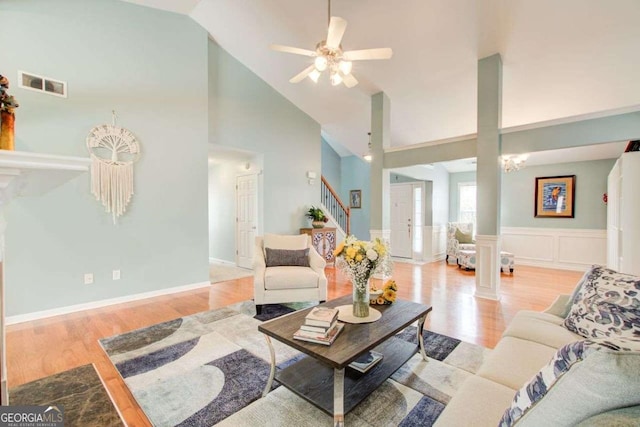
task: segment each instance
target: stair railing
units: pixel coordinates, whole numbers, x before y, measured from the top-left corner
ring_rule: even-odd
[[[349,235],[350,231],[350,208],[345,206],[336,192],[326,180],[323,175],[321,178],[321,201],[342,229]]]

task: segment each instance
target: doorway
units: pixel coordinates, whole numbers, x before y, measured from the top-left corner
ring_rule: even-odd
[[[257,230],[258,220],[257,210],[258,196],[258,174],[248,174],[250,175],[238,176],[236,180],[236,235],[237,249],[236,262],[237,266],[245,268],[252,268],[253,257],[254,253],[254,243]]]
[[[209,214],[209,259],[211,263],[233,265],[250,269],[252,267],[255,236],[260,234],[262,227],[262,170],[263,160],[261,155],[254,153],[210,144],[209,152]]]
[[[410,182],[406,183],[391,184],[390,189],[390,204],[391,208],[390,217],[391,235],[390,233],[391,255],[395,257],[422,260],[424,242],[423,239],[425,195],[424,194],[424,182]]]

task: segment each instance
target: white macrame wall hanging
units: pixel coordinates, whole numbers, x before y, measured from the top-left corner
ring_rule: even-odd
[[[133,165],[140,157],[140,147],[134,135],[126,129],[116,126],[116,113],[112,111],[112,125],[105,124],[94,127],[89,133],[86,140],[91,159],[91,193],[103,204],[107,213],[111,213],[115,224],[116,218],[124,214],[134,192],[133,181]]]

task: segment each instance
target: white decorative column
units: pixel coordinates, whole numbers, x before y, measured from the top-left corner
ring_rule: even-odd
[[[371,150],[372,156],[370,178],[370,226],[372,235],[378,231],[388,239],[390,232],[390,175],[389,171],[384,169],[384,149],[390,147],[390,100],[382,91],[372,96],[371,101]]]
[[[489,57],[481,59],[478,64],[477,173],[477,222],[476,245],[476,296],[496,300],[500,299],[500,271],[498,267],[500,251],[500,214],[501,170],[500,160],[501,148],[500,130],[501,124],[501,108],[502,66],[500,54],[496,54]]]
[[[2,272],[0,279],[0,405],[9,405],[9,400],[7,384],[5,310],[4,256],[4,238],[6,226],[6,221],[4,217],[4,209],[10,201],[17,197],[42,195],[48,191],[59,186],[80,174],[88,171],[90,163],[88,158],[71,157],[23,152],[0,150],[0,261],[2,261]]]
[[[476,241],[475,245],[477,265],[476,268],[476,287],[474,295],[478,297],[496,300],[500,299],[499,289],[500,277],[500,241],[498,236],[490,235],[476,235]],[[482,263],[482,269],[479,264],[480,260]]]
[[[390,99],[382,92],[373,95],[371,99],[371,149],[372,157],[370,175],[371,182],[370,189],[370,235],[371,239],[379,238],[389,245],[390,239],[390,173],[388,169],[384,169],[384,149],[390,147]],[[386,279],[377,273],[373,278]]]

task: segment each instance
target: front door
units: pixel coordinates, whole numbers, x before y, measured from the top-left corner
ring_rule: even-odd
[[[392,184],[390,187],[390,195],[391,213],[390,217],[391,223],[391,233],[390,238],[391,254],[397,257],[412,258],[413,224],[412,226],[413,208],[413,186],[410,184]]]
[[[257,174],[251,174],[237,177],[236,184],[237,218],[236,232],[237,254],[236,262],[239,267],[248,268],[252,268],[255,239],[257,228]]]

